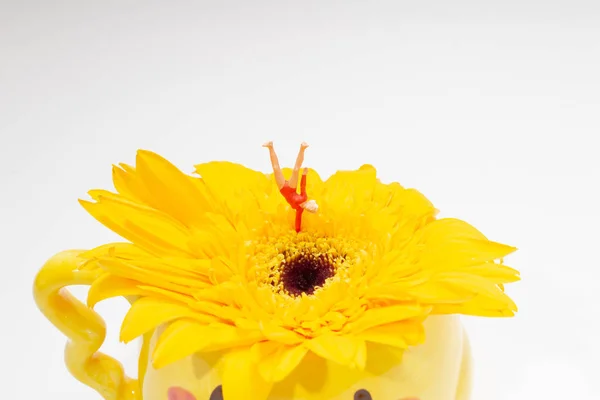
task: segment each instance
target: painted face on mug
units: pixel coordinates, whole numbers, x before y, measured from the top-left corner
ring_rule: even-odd
[[[168,400],[197,400],[195,396],[194,396],[188,391],[179,387],[170,387],[168,393]],[[356,400],[373,400],[368,390],[362,389],[355,392],[353,399]],[[217,386],[213,391],[210,396],[209,400],[223,400],[222,386]],[[400,400],[421,400],[415,397],[405,398]]]

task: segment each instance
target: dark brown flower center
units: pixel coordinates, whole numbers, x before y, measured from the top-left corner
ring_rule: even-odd
[[[282,264],[280,280],[283,285],[283,289],[289,294],[293,296],[298,296],[304,293],[310,295],[318,288],[324,285],[326,280],[335,274],[334,264],[331,259],[327,254],[312,254],[308,252],[302,252],[291,258],[286,257],[286,259]]]

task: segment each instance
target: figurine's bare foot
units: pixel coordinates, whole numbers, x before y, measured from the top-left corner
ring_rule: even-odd
[[[265,143],[262,146],[262,147],[271,148],[273,147],[273,141],[269,141]]]
[[[309,171],[309,170],[306,166],[303,170],[303,175],[307,175]]]
[[[300,146],[303,150],[309,147],[309,144],[305,142],[302,142]]]

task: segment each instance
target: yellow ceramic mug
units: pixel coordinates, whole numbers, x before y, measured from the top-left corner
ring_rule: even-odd
[[[99,393],[107,400],[183,400],[218,399],[220,381],[215,366],[219,361],[218,352],[207,357],[196,354],[157,370],[152,367],[148,356],[159,332],[145,336],[139,363],[140,381],[126,377],[121,364],[112,358],[97,352],[104,340],[106,326],[100,316],[69,293],[66,287],[72,285],[90,285],[98,276],[97,270],[79,268],[88,260],[78,257],[83,252],[74,250],[59,253],[50,259],[38,273],[34,286],[34,295],[38,306],[47,318],[70,339],[65,352],[66,365],[73,376]],[[428,341],[406,353],[400,363],[400,355],[383,348],[371,348],[372,361],[363,372],[348,370],[321,359],[308,357],[291,376],[274,387],[270,399],[277,400],[304,399],[321,399],[341,400],[352,399],[362,389],[367,390],[373,399],[394,400],[416,396],[423,400],[465,400],[469,398],[471,386],[471,355],[467,338],[457,316],[439,316],[429,318],[425,323]],[[328,378],[322,375],[315,379],[315,371],[327,371]],[[179,393],[189,393],[191,397]],[[346,390],[338,390],[345,386]]]
[[[69,338],[65,354],[66,364],[73,376],[109,400],[312,400],[469,400],[472,371],[468,341],[457,314],[499,317],[515,315],[516,305],[504,292],[504,284],[519,280],[518,272],[504,265],[502,259],[515,248],[490,241],[471,225],[456,219],[437,219],[435,207],[417,191],[378,181],[374,167],[366,165],[355,171],[340,171],[325,181],[308,169],[301,179],[302,195],[291,193],[295,180],[285,180],[274,161],[275,178],[233,163],[217,162],[196,166],[200,177],[187,176],[159,155],[140,150],[135,167],[122,165],[113,171],[116,193],[96,189],[90,193],[94,201],[81,203],[99,221],[127,240],[86,251],[65,251],[51,258],[41,269],[34,283],[34,295],[41,312]],[[105,324],[98,314],[72,296],[66,288],[71,285],[90,285],[89,306],[109,297],[125,296],[132,304],[120,330],[123,342],[143,337],[138,380],[127,378],[119,362],[98,352],[105,336]],[[300,205],[292,210],[281,195],[294,204],[307,204],[306,178],[312,206],[304,216]]]

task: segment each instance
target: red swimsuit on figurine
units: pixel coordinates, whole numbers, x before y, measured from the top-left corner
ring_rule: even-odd
[[[314,200],[309,200],[306,191],[306,184],[308,169],[305,168],[302,175],[300,185],[300,194],[297,193],[298,176],[304,159],[304,152],[308,145],[304,141],[301,145],[293,171],[289,181],[285,179],[281,170],[277,156],[274,150],[273,143],[269,142],[262,146],[269,148],[270,157],[276,182],[281,193],[290,206],[296,211],[295,226],[296,233],[301,231],[301,225],[302,215],[305,210],[313,213],[317,211],[318,207]]]
[[[296,212],[295,227],[297,233],[301,230],[301,224],[302,214],[304,210],[302,206],[308,199],[306,192],[306,182],[307,176],[306,169],[302,176],[300,185],[301,191],[299,195],[296,190],[297,189],[291,187],[288,181],[286,181],[280,191],[286,200]]]

